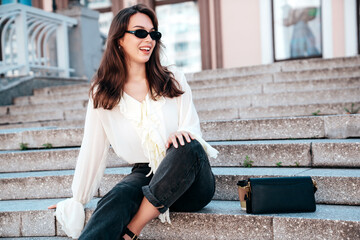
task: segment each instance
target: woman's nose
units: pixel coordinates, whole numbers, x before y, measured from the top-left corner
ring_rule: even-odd
[[[145,41],[151,42],[152,40],[151,36],[149,35],[151,34],[148,34],[145,39]]]

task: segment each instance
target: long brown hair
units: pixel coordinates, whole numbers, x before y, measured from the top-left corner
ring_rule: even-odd
[[[119,103],[122,96],[124,87],[128,74],[126,66],[126,59],[124,50],[118,47],[118,40],[123,37],[127,28],[131,16],[139,12],[147,15],[151,20],[157,32],[158,26],[158,20],[153,10],[142,4],[138,4],[131,7],[122,9],[113,19],[108,34],[107,45],[98,70],[93,79],[93,83],[90,89],[90,94],[93,99],[95,108],[101,107],[105,109],[111,109]],[[161,66],[160,61],[160,52],[162,45],[161,41],[158,39],[151,56],[148,62],[146,62],[146,75],[148,82],[151,98],[155,100],[157,97],[162,96],[171,98],[179,96],[184,93],[180,89],[179,83],[175,79],[173,73],[165,67]]]

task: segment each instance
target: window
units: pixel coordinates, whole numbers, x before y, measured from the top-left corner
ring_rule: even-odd
[[[187,50],[188,48],[188,42],[178,42],[180,43],[175,43],[175,51],[178,52],[183,52]]]
[[[321,30],[321,0],[305,0],[301,1],[291,0],[273,0],[273,27],[274,35],[274,55],[275,61],[293,59],[316,57],[322,57]]]
[[[110,12],[99,13],[99,26],[100,32],[102,35],[107,37],[108,33],[111,23],[111,22],[113,18],[113,14],[114,13]]]
[[[91,9],[97,9],[102,8],[111,7],[112,3],[111,0],[80,0],[81,4],[82,4],[87,7]]]
[[[201,52],[200,29],[200,20],[198,6],[197,2],[193,1],[184,1],[186,2],[167,4],[163,4],[156,6],[156,12],[159,23],[159,30],[162,34],[162,41],[165,46],[164,53],[162,60],[164,65],[176,64],[183,72],[190,72],[201,71]]]

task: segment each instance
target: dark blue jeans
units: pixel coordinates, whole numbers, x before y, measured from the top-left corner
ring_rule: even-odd
[[[86,225],[79,239],[120,239],[126,227],[138,210],[144,196],[163,214],[169,207],[171,211],[198,211],[207,205],[211,200],[215,191],[215,179],[210,166],[207,155],[200,143],[196,140],[192,140],[191,142],[177,148],[171,146],[167,151],[165,157],[154,175],[146,177],[150,170],[147,164],[135,164],[131,173],[120,182],[101,199],[100,199],[94,212],[89,221]]]

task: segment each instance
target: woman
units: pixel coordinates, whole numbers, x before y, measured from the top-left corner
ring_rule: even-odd
[[[56,216],[68,236],[81,239],[136,239],[145,225],[158,215],[161,220],[170,222],[169,215],[169,208],[176,211],[197,211],[207,205],[212,199],[215,189],[215,182],[207,156],[216,157],[217,151],[204,141],[201,136],[199,120],[192,101],[191,90],[185,79],[184,75],[174,69],[169,69],[160,65],[161,34],[157,31],[158,23],[154,11],[143,5],[136,5],[122,10],[114,17],[109,31],[107,47],[91,88],[84,130],[84,136],[78,158],[72,185],[73,197],[49,208],[57,207]],[[131,173],[100,199],[92,216],[82,232],[84,221],[84,205],[90,200],[97,190],[106,165],[107,152],[110,144],[118,156],[134,165]]]

